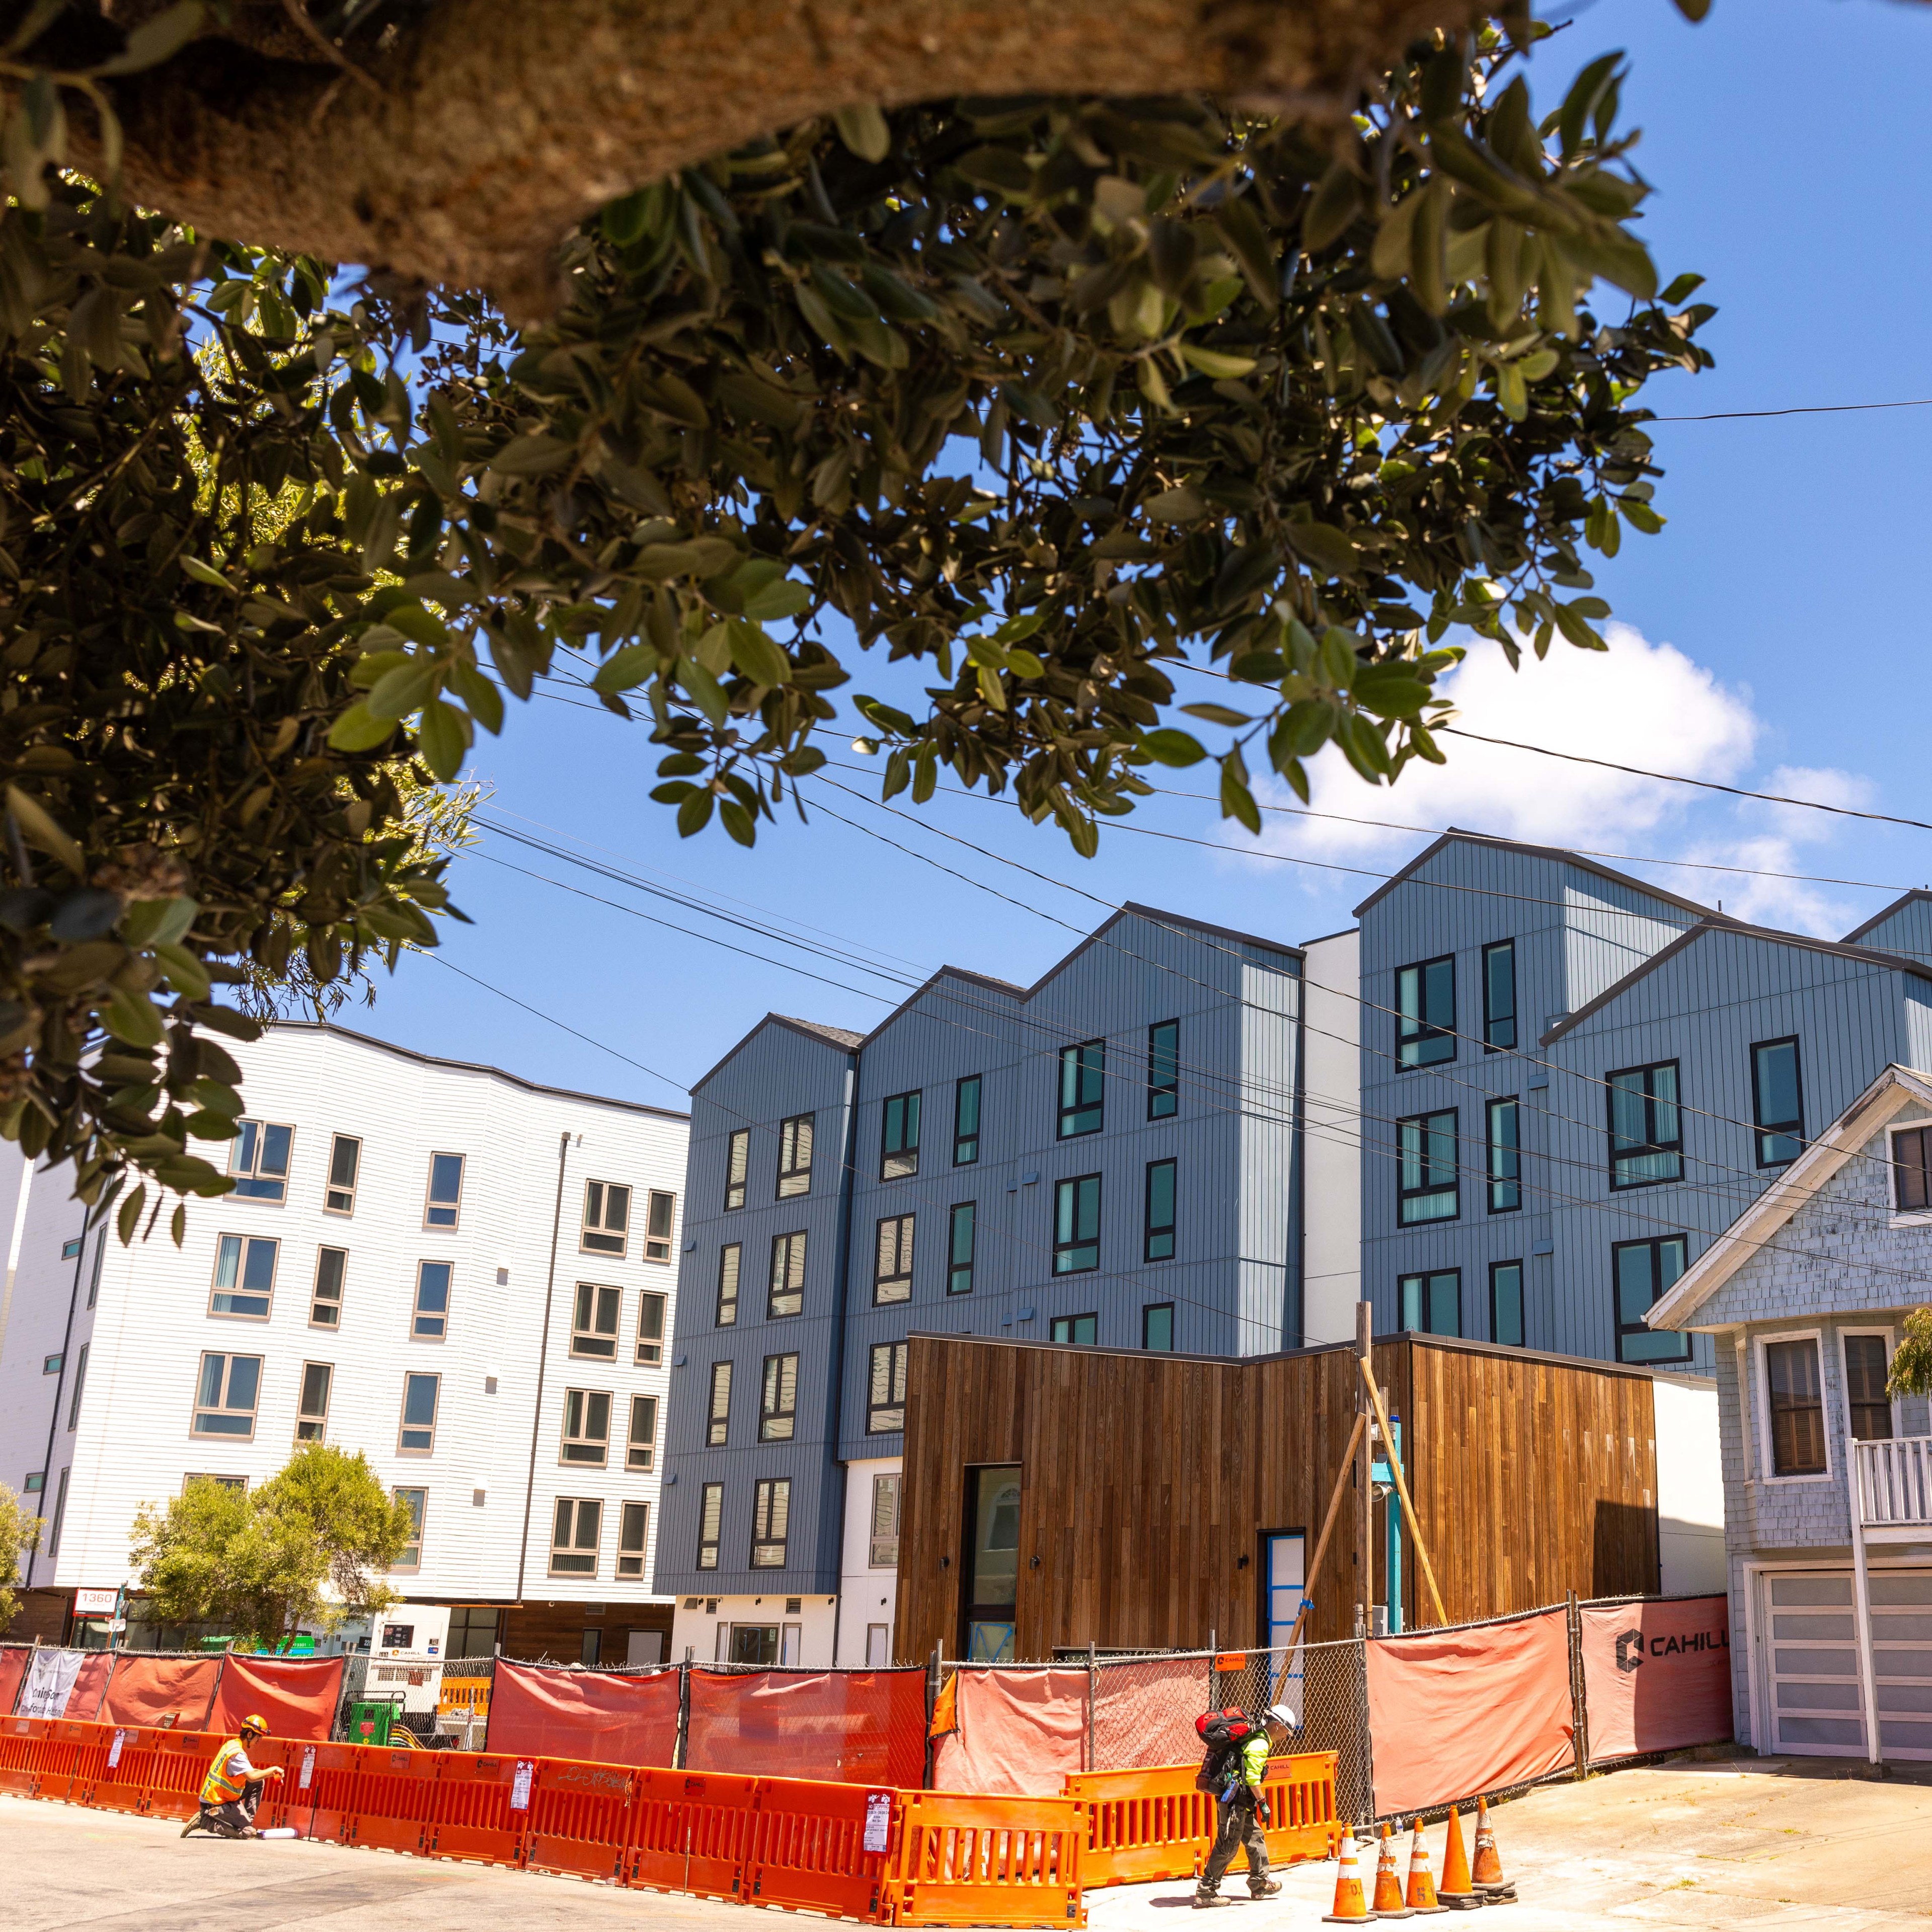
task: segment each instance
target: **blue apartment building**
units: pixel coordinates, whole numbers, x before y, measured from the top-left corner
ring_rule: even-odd
[[[1352,932],[1299,946],[1132,905],[1114,915],[1030,988],[946,967],[867,1034],[769,1015],[692,1088],[692,1128],[658,1551],[658,1588],[677,1596],[671,1654],[704,1661],[862,1665],[891,1661],[908,1335],[916,1330],[1234,1357],[1292,1348],[1352,1321],[1357,1230],[1355,966]]]
[[[1711,1372],[1709,1336],[1649,1328],[1644,1316],[1720,1234],[1888,1064],[1932,1069],[1932,894],[1911,892],[1838,942],[1758,928],[1574,853],[1451,830],[1428,848],[1357,908],[1360,925],[1362,1293],[1373,1303],[1377,1328],[1412,1328],[1577,1356]]]

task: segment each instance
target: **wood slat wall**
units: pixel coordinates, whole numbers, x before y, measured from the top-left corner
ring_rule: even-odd
[[[1057,1646],[1250,1646],[1260,1634],[1260,1538],[1265,1531],[1303,1531],[1310,1556],[1354,1420],[1358,1382],[1352,1351],[1335,1348],[1246,1361],[1221,1361],[946,1337],[912,1338],[896,1630],[902,1660],[957,1652],[966,1470],[975,1465],[1018,1463],[1023,1468],[1017,1653],[1043,1658]],[[1649,1378],[1598,1365],[1405,1336],[1376,1345],[1375,1370],[1391,1412],[1405,1418],[1406,1466],[1450,1618],[1460,1622],[1583,1595],[1653,1591],[1658,1587],[1654,1431]],[[1314,1598],[1312,1635],[1318,1640],[1353,1631],[1364,1513],[1352,1485]],[[1412,1548],[1405,1546],[1407,1621],[1426,1599]]]

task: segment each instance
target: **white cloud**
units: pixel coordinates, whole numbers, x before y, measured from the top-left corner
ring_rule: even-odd
[[[1291,856],[1393,868],[1414,854],[1432,829],[1455,826],[1526,842],[1778,874],[1820,869],[1802,848],[1829,843],[1846,822],[1802,808],[1730,800],[1660,780],[1449,736],[1444,767],[1412,762],[1392,788],[1366,787],[1332,750],[1310,766],[1312,810],[1334,817],[1268,817],[1261,844]],[[1677,648],[1615,623],[1607,628],[1608,652],[1586,652],[1558,643],[1541,663],[1528,656],[1519,671],[1486,640],[1470,640],[1469,657],[1442,682],[1468,730],[1618,764],[1836,804],[1865,806],[1874,794],[1869,780],[1840,770],[1783,765],[1762,779],[1748,775],[1763,728],[1747,690],[1727,686]],[[1802,880],[1632,863],[1630,869],[1753,922],[1836,937],[1858,916],[1828,889]],[[1285,787],[1270,780],[1263,794],[1270,804],[1296,805]],[[1310,890],[1333,890],[1334,874],[1303,874]]]

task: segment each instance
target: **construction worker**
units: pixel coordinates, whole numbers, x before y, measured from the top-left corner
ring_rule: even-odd
[[[1277,1703],[1263,1712],[1262,1726],[1244,1741],[1220,1802],[1220,1824],[1214,1844],[1198,1880],[1192,1904],[1196,1910],[1222,1906],[1232,1902],[1219,1896],[1219,1885],[1239,1849],[1246,1850],[1250,1893],[1258,1900],[1280,1893],[1282,1884],[1269,1876],[1266,1840],[1257,1819],[1260,1795],[1270,1754],[1286,1742],[1295,1724],[1292,1712]]]
[[[185,1826],[181,1834],[184,1838],[199,1829],[226,1838],[251,1838],[258,1835],[253,1824],[266,1780],[280,1780],[284,1774],[279,1766],[254,1767],[248,1757],[248,1748],[255,1741],[266,1736],[268,1728],[264,1718],[252,1714],[242,1719],[238,1736],[226,1742],[214,1755],[200,1793],[198,1815]]]

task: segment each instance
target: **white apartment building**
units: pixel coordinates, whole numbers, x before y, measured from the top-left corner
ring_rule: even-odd
[[[494,1069],[417,1054],[334,1025],[295,1022],[236,1049],[248,1114],[229,1151],[235,1192],[188,1204],[185,1242],[176,1249],[163,1218],[151,1237],[123,1247],[110,1228],[86,1236],[66,1169],[0,1174],[0,1239],[10,1238],[0,1306],[0,1480],[38,1498],[45,1527],[17,1634],[61,1639],[80,1591],[83,1613],[130,1580],[129,1528],[138,1507],[176,1494],[190,1474],[260,1484],[308,1438],[360,1450],[415,1513],[419,1534],[391,1580],[406,1601],[452,1606],[448,1655],[488,1652],[614,1663],[662,1657],[672,1618],[654,1583],[668,1354],[673,1325],[688,1119],[682,1112],[544,1087]],[[102,1640],[106,1625],[81,1622],[75,1640]]]

